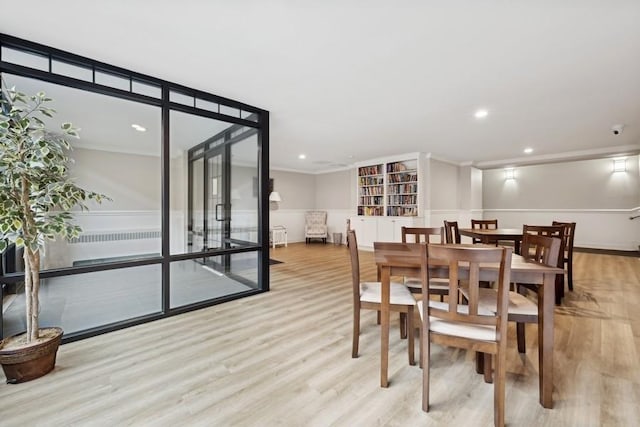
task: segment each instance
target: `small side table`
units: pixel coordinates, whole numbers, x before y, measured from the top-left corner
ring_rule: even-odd
[[[271,237],[271,243],[273,248],[275,249],[276,245],[283,245],[287,248],[287,231],[286,227],[279,225],[272,227],[270,231]]]

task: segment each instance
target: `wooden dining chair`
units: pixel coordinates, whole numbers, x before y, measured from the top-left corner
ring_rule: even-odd
[[[431,238],[435,237],[439,244],[444,244],[444,227],[408,227],[402,226],[401,233],[402,243],[433,243]],[[445,296],[448,295],[448,283],[447,279],[437,278],[432,278],[429,284],[429,295],[439,295],[442,302]],[[422,293],[422,280],[418,277],[404,277],[404,283],[412,293]]]
[[[449,294],[455,296],[458,292],[459,268],[465,269],[469,272],[468,279],[469,298],[466,304],[459,303],[457,298],[449,298],[447,303],[430,300],[418,302],[418,310],[422,318],[421,351],[423,370],[423,387],[422,408],[425,412],[429,412],[430,350],[430,344],[435,343],[479,352],[483,354],[485,365],[485,372],[491,372],[491,359],[495,356],[494,401],[494,426],[504,426],[506,363],[508,290],[509,285],[512,248],[477,247],[452,245],[422,245],[422,263],[421,274],[426,292],[426,286],[432,274],[431,269],[436,269],[444,262],[448,268]],[[494,313],[479,306],[479,276],[481,263],[492,263],[499,264],[499,276],[497,282],[498,307]]]
[[[508,293],[509,302],[508,307],[508,320],[516,323],[517,347],[519,352],[524,354],[526,350],[525,323],[533,323],[538,324],[538,304],[525,296],[523,287],[528,287],[527,284],[518,283],[518,288],[520,293],[512,291]],[[557,261],[561,242],[559,238],[540,235],[536,235],[524,232],[521,249],[523,258],[535,262],[550,266],[557,266]],[[495,312],[496,310],[498,297],[496,289],[491,289],[481,288],[479,291],[479,304],[483,309]],[[469,295],[469,290],[462,288],[461,292],[467,299]]]
[[[564,240],[564,253],[562,254],[563,260],[563,264],[567,264],[566,265],[565,269],[567,273],[567,279],[568,289],[573,292],[573,276],[572,272],[574,240],[576,223],[574,222],[567,222],[553,221],[551,225],[561,225],[565,227]]]
[[[361,309],[365,309],[374,310],[380,312],[381,308],[381,282],[360,282],[360,268],[356,234],[354,230],[348,230],[347,235],[349,247],[352,270],[353,306],[353,331],[352,358],[358,358],[360,325],[360,313]],[[413,330],[414,309],[416,301],[412,294],[404,284],[392,282],[390,284],[390,310],[401,313],[401,323],[406,322],[404,326],[411,333],[407,333],[409,364],[415,365],[414,346],[415,340]]]
[[[497,229],[498,227],[498,219],[484,220],[479,220],[471,219],[471,228],[480,230]],[[481,243],[481,240],[477,239],[473,239],[473,244]],[[496,244],[497,247],[497,241]]]
[[[550,237],[556,237],[560,239],[559,257],[557,259],[557,267],[564,269],[564,258],[562,255],[565,251],[565,225],[525,225],[523,227],[523,234],[533,234],[542,235]],[[564,293],[564,275],[556,275],[555,292],[555,301],[556,305],[561,304]],[[525,252],[521,249],[523,256]]]
[[[450,244],[461,244],[461,238],[457,221],[448,221],[444,220],[445,239],[445,243]]]

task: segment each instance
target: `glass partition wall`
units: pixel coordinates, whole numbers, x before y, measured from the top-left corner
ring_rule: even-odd
[[[54,102],[52,106],[57,112],[46,124],[53,132],[65,121],[81,128],[79,141],[72,141],[72,176],[81,187],[108,195],[112,200],[90,206],[89,212],[74,212],[75,220],[84,230],[78,239],[49,241],[43,251],[41,326],[62,326],[66,342],[246,296],[268,290],[268,111],[5,35],[0,35],[0,70],[3,88],[12,87],[29,95],[43,90]],[[24,331],[23,273],[20,251],[10,247],[2,256],[1,274],[3,309],[0,316],[2,337]]]

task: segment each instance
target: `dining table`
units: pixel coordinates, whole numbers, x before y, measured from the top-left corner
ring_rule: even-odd
[[[511,264],[511,282],[535,285],[538,297],[539,386],[539,401],[544,408],[553,408],[553,362],[554,332],[555,276],[564,272],[561,268],[549,266],[526,259],[519,255],[513,253]],[[374,245],[374,260],[378,269],[378,279],[381,283],[381,350],[380,381],[381,387],[389,387],[388,372],[390,308],[390,276],[399,276],[420,277],[422,262],[419,243],[398,243],[390,244],[385,241],[384,245]],[[497,281],[499,272],[499,263],[488,263],[480,265],[480,281]],[[429,260],[431,277],[448,277],[448,268],[443,260]],[[461,280],[468,276],[468,270],[461,269],[458,273]],[[462,246],[472,246],[467,243]]]
[[[523,236],[523,231],[521,227],[520,229],[514,228],[480,229],[467,228],[460,228],[458,233],[462,236],[470,237],[479,241],[484,244],[496,244],[500,241],[514,241],[514,250],[515,254],[520,254],[520,246]]]

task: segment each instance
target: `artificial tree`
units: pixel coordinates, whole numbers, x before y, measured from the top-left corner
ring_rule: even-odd
[[[69,123],[62,123],[59,133],[48,131],[44,119],[53,117],[55,110],[46,106],[51,100],[42,91],[30,97],[13,88],[2,90],[0,124],[0,253],[11,244],[23,249],[25,277],[26,321],[27,330],[24,339],[26,346],[39,338],[39,313],[40,263],[45,241],[52,240],[57,236],[72,238],[79,236],[81,228],[74,223],[70,210],[75,207],[87,209],[85,202],[92,199],[100,203],[106,196],[85,190],[75,184],[69,175],[69,167],[72,161],[69,156],[71,147],[66,137],[78,138],[78,130]]]

